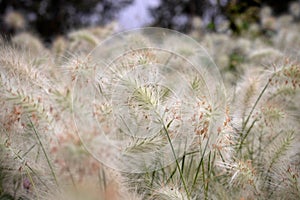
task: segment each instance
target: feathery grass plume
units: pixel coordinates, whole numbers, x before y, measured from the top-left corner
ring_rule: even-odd
[[[256,38],[260,36],[261,32],[261,31],[260,27],[258,23],[251,23],[249,26],[248,31],[249,29],[248,37],[251,38]]]
[[[91,51],[91,50],[99,44],[99,41],[97,37],[93,35],[90,31],[86,30],[78,30],[68,34],[68,38],[70,39],[70,49],[73,51],[77,50],[76,49],[81,51],[84,50],[87,52]]]
[[[272,38],[272,42],[273,42],[275,47],[281,50],[287,54],[293,56],[293,55],[298,56],[299,56],[299,52],[298,51],[300,42],[300,38],[298,34],[297,34],[299,31],[299,26],[295,24],[293,24],[286,28],[279,29],[278,34],[274,35]]]
[[[101,39],[101,40],[106,38],[110,36],[111,34],[115,33],[118,28],[118,23],[114,21],[114,22],[109,23],[104,26],[92,27],[88,28],[88,30],[92,32],[95,36]]]
[[[59,64],[61,64],[62,60],[66,53],[67,47],[67,40],[62,36],[58,36],[60,37],[56,37],[52,43],[51,51],[53,55],[54,54],[56,62]]]
[[[255,50],[248,54],[248,61],[249,59],[252,63],[260,65],[269,66],[280,61],[284,59],[284,56],[281,51],[277,50],[273,48],[262,48],[264,49],[259,49]]]
[[[204,77],[197,76],[191,65],[182,58],[171,59],[177,55],[166,51],[143,48],[151,46],[151,41],[140,36],[131,38],[130,43],[133,47],[144,47],[136,51],[131,51],[116,58],[108,71],[105,67],[107,63],[93,62],[87,55],[94,46],[105,37],[113,32],[113,28],[103,27],[78,30],[75,41],[57,39],[52,46],[52,50],[45,49],[39,40],[25,33],[16,36],[13,40],[15,46],[11,47],[0,41],[0,104],[2,108],[0,112],[0,198],[13,199],[100,199],[271,199],[300,199],[300,178],[299,136],[300,65],[298,60],[283,60],[283,55],[293,58],[299,56],[299,24],[288,16],[282,16],[277,24],[270,10],[262,10],[261,25],[258,37],[254,42],[248,38],[237,39],[227,35],[208,34],[201,40],[213,56],[224,74],[226,85],[237,85],[233,100],[227,100],[227,109],[222,110],[225,117],[216,127],[209,129],[214,111],[212,104],[207,95],[207,86]],[[99,135],[99,126],[105,137],[110,137],[121,150],[125,159],[123,167],[128,167],[142,173],[125,173],[117,174],[106,168],[90,156],[80,139],[90,142],[103,155],[114,153]],[[183,134],[190,134],[193,139],[188,147],[183,141],[181,146],[168,153],[147,154],[155,169],[147,170],[144,163],[139,162],[146,152],[157,151],[165,146],[170,149],[176,145],[173,139]],[[162,46],[166,45],[188,57],[193,53],[190,46],[170,38],[160,42]],[[98,52],[104,58],[114,55],[119,55],[121,49],[116,45]],[[74,112],[82,119],[81,138],[77,135],[76,125],[73,121]],[[161,73],[176,86],[171,89],[160,84],[161,77],[154,74]],[[93,89],[97,88],[95,98],[91,100],[87,85],[97,79]],[[166,70],[156,71],[150,68],[160,69],[160,62],[167,66]],[[179,101],[173,93],[180,94],[183,92],[184,101]],[[178,80],[186,80],[187,86],[178,85]],[[74,84],[84,95],[76,95]],[[174,163],[164,165],[167,159],[175,159]],[[293,18],[298,19],[297,8],[293,13]],[[72,97],[78,101],[78,105],[72,105]],[[131,120],[122,121],[122,114]],[[128,97],[125,102],[121,100],[124,95]],[[236,83],[241,76],[246,78]],[[128,130],[127,124],[134,124]],[[145,133],[151,133],[149,137],[145,137]],[[102,67],[96,71],[97,64]],[[124,132],[132,134],[129,138]],[[279,30],[275,30],[273,26],[278,26]]]
[[[239,196],[247,199],[250,198],[250,199],[256,197],[254,196],[260,195],[259,187],[260,185],[258,177],[257,170],[253,167],[252,162],[251,160],[241,161],[242,160],[238,160],[232,163],[226,163],[224,162],[219,164],[220,167],[223,168],[223,173],[228,173],[225,175],[229,175],[230,179],[229,179],[227,184],[229,184],[229,190],[231,190]],[[247,193],[243,192],[247,190]]]
[[[165,167],[160,170],[145,172],[147,173],[131,174],[123,174],[126,178],[126,184],[129,188],[133,188],[136,192],[144,197],[144,199],[192,199],[188,196],[184,190],[180,176],[176,169],[176,165],[172,164],[171,166]],[[188,174],[186,172],[185,176]]]
[[[1,162],[0,169],[0,198],[5,198],[5,196],[9,199],[15,199],[20,197],[24,197],[26,198],[31,195],[26,194],[26,190],[32,189],[32,187],[30,188],[31,183],[29,182],[29,178],[24,170],[19,170],[18,168],[22,169],[23,165],[19,162],[14,159],[15,156],[8,148],[4,137],[2,137],[5,133],[1,126],[1,134],[0,155]],[[24,188],[22,183],[25,181],[26,182],[26,186],[29,186],[25,188]]]
[[[230,25],[230,21],[225,19],[220,22],[221,23],[216,24],[216,30],[218,33],[222,33],[231,34]]]
[[[194,16],[191,21],[192,26],[192,30],[189,34],[191,37],[197,39],[204,35],[204,33],[203,20],[198,16]]]
[[[218,138],[216,143],[213,147],[218,156],[216,158],[216,162],[230,162],[234,156],[234,147],[236,144],[237,139],[236,136],[236,130],[235,132],[234,127],[232,124],[232,117],[228,106],[226,110],[226,117],[222,126],[218,128],[217,133],[218,131]]]
[[[237,130],[238,142],[235,155],[238,157],[233,156],[232,160],[244,159],[249,161],[255,172],[255,179],[252,180],[255,189],[252,194],[260,195],[263,198],[271,198],[276,193],[281,190],[283,186],[278,183],[278,174],[272,172],[282,161],[292,166],[290,157],[299,154],[299,149],[295,149],[292,144],[299,140],[299,134],[289,134],[295,132],[299,127],[298,117],[300,112],[297,103],[299,96],[299,88],[298,83],[300,75],[300,69],[297,61],[292,62],[287,60],[280,65],[275,67],[273,70],[267,71],[258,78],[256,82],[255,93],[253,89],[249,90],[245,89],[245,87],[251,88],[251,84],[246,84],[243,86],[245,93],[239,93],[239,97],[242,101],[242,105],[248,105],[250,106],[241,113],[242,121],[234,124],[234,128]],[[238,174],[239,170],[232,177],[232,181]],[[295,180],[292,188],[297,188]],[[237,182],[239,188],[244,184]],[[279,176],[288,180],[288,177]],[[288,123],[290,128],[285,128]],[[248,180],[244,176],[243,181]],[[289,190],[288,185],[284,189]]]
[[[36,138],[33,133],[29,133],[29,131],[33,131],[30,127],[26,127],[24,131],[20,130],[14,135],[5,129],[1,129],[1,146],[3,146],[1,157],[5,159],[1,168],[1,172],[4,176],[7,172],[10,176],[6,176],[2,183],[2,187],[4,188],[4,192],[12,196],[16,199],[22,196],[30,199],[32,198],[39,199],[53,188],[56,187],[56,179],[52,166],[48,157],[48,153],[44,146],[45,142],[42,142],[40,136],[36,135]]]
[[[290,87],[290,89],[295,88],[296,90],[297,84],[296,86],[295,81],[297,82],[297,68],[293,76],[296,76],[296,77],[292,77],[290,78],[291,80],[284,80],[287,78],[283,77],[280,77],[280,74],[282,74],[282,69],[278,70],[280,71],[274,73],[270,75],[267,74],[267,77],[263,78],[265,79],[266,85],[261,89],[261,93],[258,96],[255,102],[257,102],[252,106],[251,111],[249,114],[255,114],[254,111],[254,106],[255,106],[259,105],[260,109],[256,114],[258,115],[263,114],[262,116],[267,117],[267,116],[272,114],[274,119],[276,113],[280,115],[280,109],[283,109],[283,113],[286,109],[291,111],[288,107],[286,107],[285,108],[286,104],[282,104],[279,106],[283,106],[285,107],[283,108],[277,108],[279,105],[279,101],[283,101],[283,98],[287,100],[291,98],[285,97],[284,97],[280,94],[284,88],[289,89],[285,86],[288,86],[288,82],[290,81],[291,83],[289,87]],[[291,69],[289,70],[295,71],[296,66],[288,68]],[[248,114],[247,120],[244,122],[249,122],[250,118]],[[269,80],[268,78],[269,75]],[[264,85],[260,86],[261,87]]]
[[[6,142],[6,145],[12,157],[14,157],[15,167],[19,167],[19,171],[22,176],[16,179],[18,185],[23,180],[23,187],[28,189],[28,195],[36,199],[40,199],[43,193],[46,193],[57,184],[57,181],[51,159],[49,156],[49,147],[44,145],[49,143],[51,136],[51,130],[50,125],[53,119],[48,107],[52,100],[47,99],[48,92],[52,85],[48,75],[44,74],[47,70],[44,66],[48,66],[45,60],[40,59],[39,63],[31,54],[23,52],[19,49],[9,46],[1,46],[1,53],[3,56],[1,60],[2,66],[0,70],[1,83],[0,92],[1,105],[5,108],[0,112],[1,120],[1,140]]]
[[[73,199],[77,200],[85,199],[89,200],[104,199],[118,200],[127,199],[138,200],[142,199],[142,197],[133,192],[131,192],[124,186],[122,178],[118,173],[114,171],[103,166],[99,168],[95,169],[95,171],[88,174],[83,175],[83,177],[80,181],[74,177],[74,184],[66,184],[68,181],[64,179],[62,183],[66,183],[62,187],[63,192],[59,192],[52,194],[48,195],[47,199],[52,199],[54,198],[60,200],[73,200]],[[74,173],[73,175],[78,175],[78,171],[76,174]]]
[[[277,164],[273,165],[272,170],[270,170],[269,175],[271,178],[267,184],[269,185],[267,185],[270,189],[269,197],[271,197],[281,199],[283,198],[288,199],[297,199],[300,197],[299,184],[300,186],[299,171],[300,173],[299,166],[299,155],[295,156],[289,156],[288,159],[287,159],[283,157],[279,160]],[[294,147],[295,149],[297,145],[295,142]]]
[[[6,104],[7,108],[13,109],[12,108],[11,106],[15,107],[14,109],[21,109],[24,113],[37,115],[37,117],[43,117],[43,119],[47,121],[51,121],[52,119],[51,115],[48,110],[48,106],[49,100],[43,96],[48,94],[49,89],[51,89],[52,85],[48,75],[44,73],[49,65],[41,57],[39,60],[31,59],[30,54],[25,53],[20,50],[7,46],[3,46],[0,51],[3,57],[1,58],[2,67],[0,72],[1,76],[1,91],[2,89],[1,96],[2,100],[5,100],[4,104]]]
[[[39,38],[31,33],[26,32],[22,32],[17,34],[12,37],[12,42],[15,46],[28,51],[31,52],[29,53],[35,55],[39,55],[43,52],[46,52],[46,50],[43,44]]]
[[[74,81],[76,78],[76,76],[83,76],[87,78],[92,75],[90,74],[93,73],[94,73],[96,69],[96,64],[91,62],[90,58],[88,57],[83,53],[81,54],[71,54],[71,56],[61,67],[60,72],[64,72],[65,75],[68,76],[67,82],[69,84],[70,82],[68,81]]]
[[[58,70],[54,68],[47,68],[51,63],[51,59],[45,63],[41,62],[35,63],[34,56],[25,54],[21,49],[17,49],[5,46],[1,50],[4,56],[2,59],[3,68],[1,68],[1,102],[6,109],[0,112],[1,118],[1,125],[4,125],[7,133],[1,132],[1,136],[5,136],[5,139],[18,157],[21,163],[26,166],[30,173],[30,177],[24,180],[25,187],[30,188],[29,198],[41,199],[51,195],[46,193],[57,193],[63,196],[62,199],[68,198],[61,189],[66,187],[69,183],[73,186],[70,190],[80,189],[79,194],[86,196],[91,195],[91,198],[98,199],[99,195],[103,197],[111,198],[113,194],[114,189],[101,189],[101,185],[104,180],[97,177],[100,172],[99,163],[92,159],[83,147],[77,135],[72,122],[72,106],[70,103],[70,99],[72,84],[72,74],[81,74],[89,73],[90,63],[77,62],[73,65],[63,66]],[[87,188],[82,186],[90,184],[95,186],[100,184],[98,190],[95,189],[95,193],[89,192]],[[64,70],[70,72],[70,74],[63,74],[65,78],[63,82],[58,78],[58,74]],[[120,191],[122,195],[115,199],[126,199],[131,198],[131,195],[126,193],[127,197],[123,197],[125,193]],[[61,186],[61,188],[55,187],[55,182]],[[68,66],[73,67],[68,70]],[[29,115],[30,121],[26,117]],[[57,139],[52,137],[57,135]],[[30,164],[34,161],[34,165]],[[22,175],[22,180],[25,175]]]
[[[256,51],[256,49],[264,49],[269,46],[263,41],[257,38],[253,41],[246,37],[244,38],[240,38],[234,39],[228,35],[216,34],[210,34],[205,36],[203,40],[201,40],[201,44],[206,47],[212,56],[217,65],[220,69],[224,82],[228,89],[232,89],[232,86],[236,86],[236,84],[239,79],[245,72],[245,71],[249,70],[249,65],[256,64],[255,61],[249,58],[253,51]]]
[[[5,14],[4,21],[7,25],[15,30],[19,31],[25,28],[26,24],[26,22],[23,15],[20,12],[16,11],[10,11]]]
[[[231,39],[228,35],[216,34],[210,34],[204,36],[203,40],[201,40],[201,44],[207,49],[209,53],[213,58],[217,65],[221,70],[228,67],[229,61],[229,56],[231,51],[232,53],[233,46],[233,42],[232,44]]]
[[[238,120],[238,119],[242,121],[243,124],[246,119],[247,115],[250,111],[250,110],[253,106],[253,103],[259,91],[260,83],[258,80],[258,76],[257,78],[254,74],[251,74],[255,72],[249,72],[248,76],[244,78],[244,82],[240,83],[237,88],[235,93],[240,95],[239,96],[235,96],[235,102],[238,104],[234,106],[239,109],[235,110],[234,116],[234,120]]]
[[[51,75],[51,79],[57,83],[55,88],[51,89],[51,97],[54,101],[55,99],[55,103],[52,107],[53,110],[56,111],[56,116],[60,118],[59,120],[65,120],[69,122],[73,119],[72,113],[73,115],[73,110],[78,108],[73,108],[72,99],[74,95],[74,86],[77,80],[76,77],[88,77],[95,72],[95,65],[89,62],[89,60],[84,53],[78,54],[75,53],[73,54],[70,53],[69,57],[64,58],[64,61],[59,64],[53,69],[54,73]],[[89,97],[87,97],[86,101],[82,100],[81,103],[84,104],[90,101]],[[57,106],[57,108],[53,109],[55,107],[53,106]]]
[[[300,66],[298,61],[286,61],[275,73],[274,77],[271,81],[271,85],[273,89],[273,94],[268,98],[273,102],[280,102],[281,109],[286,113],[282,116],[282,111],[271,112],[272,119],[278,121],[283,126],[279,126],[275,132],[278,135],[270,134],[273,141],[265,149],[269,150],[270,153],[264,156],[267,171],[265,183],[271,184],[266,186],[270,191],[269,197],[274,193],[278,194],[277,190],[282,191],[283,188],[285,191],[291,190],[291,196],[295,194],[295,188],[299,187],[296,176],[291,184],[285,184],[285,180],[291,180],[288,173],[282,173],[282,168],[280,171],[280,166],[284,163],[285,168],[294,166],[292,157],[296,157],[299,153],[299,148],[296,148],[296,142],[299,141],[299,134],[297,130],[299,129],[299,122],[298,118],[300,113],[298,105],[299,93],[300,92],[298,83],[300,76]],[[295,168],[294,172],[295,174],[299,173],[299,169]],[[268,123],[267,126],[276,127],[275,125]],[[289,124],[289,128],[282,129],[287,124]],[[282,184],[278,177],[279,177],[283,180]]]
[[[167,56],[167,53],[162,51],[158,53],[150,49],[141,49],[133,52],[129,52],[124,55],[121,57],[117,58],[113,64],[115,66],[110,70],[113,70],[115,74],[120,76],[129,71],[127,70],[131,70],[140,65],[150,65],[158,63],[160,63],[161,59],[162,59]],[[147,46],[147,41],[143,40],[142,42],[146,44],[135,44],[138,45],[143,45]]]
[[[296,1],[292,2],[291,2],[289,6],[289,11],[293,16],[296,20],[298,20],[300,16],[300,3]]]
[[[154,192],[153,197],[150,199],[157,200],[155,199],[168,200],[188,200],[188,197],[181,191],[175,186],[162,186],[158,191]]]
[[[133,136],[141,136],[137,139],[132,137],[121,149],[127,151],[122,156],[129,156],[124,165],[131,165],[135,171],[144,173],[138,174],[127,174],[131,187],[136,188],[139,193],[147,198],[151,198],[154,186],[158,191],[161,184],[166,185],[172,182],[178,183],[178,191],[183,198],[191,199],[198,196],[199,188],[203,188],[203,195],[207,198],[212,189],[209,181],[213,170],[216,153],[212,145],[217,141],[218,135],[217,131],[218,127],[214,127],[210,123],[216,114],[213,105],[215,99],[210,99],[204,77],[195,77],[199,73],[188,62],[175,54],[169,53],[160,49],[155,51],[151,49],[138,49],[117,58],[109,69],[99,72],[100,93],[105,94],[105,98],[113,98],[113,102],[101,103],[94,100],[98,115],[98,122],[102,125],[112,117],[110,113],[118,116],[123,113],[117,120],[116,126],[122,131],[115,129],[116,120],[110,124],[111,128],[107,132],[107,136],[117,134],[113,139],[124,139],[123,132]],[[193,52],[187,44],[171,47],[175,52],[179,52],[189,57]],[[172,151],[159,154],[158,160],[153,160],[158,155],[141,154],[145,152],[157,149],[161,144]],[[196,136],[190,149],[183,139],[179,147],[175,147],[181,136],[187,135]],[[146,169],[144,164],[138,161],[146,162],[153,159],[152,165],[157,165],[153,176],[148,176],[153,172]],[[134,45],[146,45],[147,41],[136,37],[132,39]],[[179,78],[186,80],[186,85],[179,86],[175,85]],[[167,38],[166,44],[174,43],[174,38]],[[165,167],[169,159],[175,160],[175,162]],[[171,55],[177,57],[176,61],[168,59]],[[175,94],[186,99],[184,101],[177,99]],[[203,59],[203,65],[209,65],[208,60]],[[95,140],[101,141],[101,137],[91,140],[100,146]],[[155,63],[165,63],[165,68]],[[172,82],[165,85],[164,79]],[[122,121],[122,115],[126,120]],[[150,133],[149,137],[144,133]],[[138,159],[142,155],[144,159]],[[135,156],[133,160],[131,155]],[[84,83],[82,80],[79,84]],[[188,126],[192,122],[191,127]]]
[[[277,18],[276,23],[277,28],[281,29],[286,28],[287,28],[291,27],[293,20],[293,16],[292,16],[289,14],[283,14],[285,15],[281,15]]]
[[[266,161],[266,165],[268,166],[267,171],[267,173],[272,169],[273,165],[277,164],[281,159],[283,157],[288,153],[288,151],[291,147],[292,143],[294,139],[294,131],[292,130],[287,130],[287,131],[278,136],[266,151],[266,156],[270,156],[270,158],[267,158]],[[269,150],[270,152],[267,151]]]
[[[267,31],[272,31],[276,30],[276,19],[273,17],[272,10],[270,7],[267,6],[263,7],[260,11],[260,22],[262,29],[266,30]]]
[[[67,49],[71,52],[74,53],[79,53],[81,52],[87,55],[89,53],[103,40],[110,35],[115,32],[116,28],[116,24],[115,23],[111,23],[107,25],[102,27],[97,27],[85,28],[73,31],[68,34],[68,40],[69,44]]]
[[[176,169],[176,163],[155,171],[137,175],[128,175],[129,182],[135,189],[136,185],[139,189],[137,190],[146,197],[153,195],[153,198],[168,198],[189,199],[198,199],[202,198],[206,199],[215,195],[215,189],[222,191],[220,184],[216,189],[215,183],[219,178],[211,174],[217,173],[215,170],[215,163],[217,159],[220,160],[227,161],[232,158],[231,151],[232,151],[230,146],[232,141],[230,137],[233,137],[230,132],[225,129],[229,129],[229,119],[227,119],[222,129],[219,134],[225,136],[219,136],[218,143],[213,146],[213,150],[209,153],[201,150],[201,138],[194,143],[185,153],[183,156],[178,158],[179,164],[189,192],[189,196],[182,190],[183,184],[181,180],[180,175]],[[178,186],[174,190],[170,190],[172,183]],[[206,156],[203,154],[209,154]]]

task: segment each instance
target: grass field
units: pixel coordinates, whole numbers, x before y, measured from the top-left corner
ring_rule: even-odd
[[[300,62],[299,57],[300,39],[299,12],[275,17],[266,8],[261,11],[259,24],[252,24],[239,35],[230,34],[230,30],[219,33],[208,33],[196,27],[188,37],[165,30],[169,37],[161,37],[159,29],[148,35],[157,39],[155,44],[145,35],[134,34],[119,40],[117,36],[109,40],[104,40],[114,34],[114,25],[75,30],[64,36],[56,38],[49,47],[45,46],[37,36],[27,32],[16,33],[9,42],[4,39],[0,41],[0,161],[0,200],[20,199],[112,199],[180,199],[184,200],[207,199],[300,199]]]

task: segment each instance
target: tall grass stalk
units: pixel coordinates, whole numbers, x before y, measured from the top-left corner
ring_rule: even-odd
[[[168,140],[170,146],[176,163],[176,166],[180,175],[180,177],[184,187],[184,189],[186,193],[188,200],[190,200],[190,194],[188,188],[186,184],[185,177],[184,178],[182,170],[180,167],[177,156],[172,143],[168,130],[168,128],[172,122],[172,121],[169,122],[167,126],[164,123],[162,119],[160,119],[163,125],[163,128]]]
[[[27,116],[29,121],[30,125],[34,132],[36,137],[37,137],[39,143],[41,147],[45,157],[47,161],[48,165],[50,169],[55,182],[58,187],[59,185],[54,169],[49,158],[44,146],[36,129],[32,121],[29,116]]]
[[[40,199],[39,196],[40,196],[37,189],[32,177],[30,174],[29,170],[27,169],[29,168],[26,168],[26,172],[28,177],[29,177],[30,181],[31,185],[32,183],[33,189],[35,192],[36,196],[38,200]]]
[[[244,133],[247,125],[256,107],[261,99],[263,95],[267,89],[270,83],[271,78],[272,79],[271,77],[264,87],[260,93],[254,104],[251,109],[247,117],[245,122],[243,123],[241,133],[241,137],[242,137],[239,145],[238,150],[241,151],[243,144],[247,137],[254,125],[256,121],[255,119],[245,134]],[[275,75],[271,76],[274,77],[274,76]]]

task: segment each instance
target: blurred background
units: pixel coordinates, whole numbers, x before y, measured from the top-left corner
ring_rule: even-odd
[[[117,25],[119,31],[146,26],[152,26],[163,27],[172,29],[187,33],[191,31],[196,27],[200,27],[203,31],[222,32],[230,30],[231,34],[240,34],[243,30],[248,28],[249,24],[258,22],[260,9],[266,6],[271,8],[274,16],[283,14],[288,12],[290,0],[281,1],[267,0],[87,0],[83,1],[75,0],[43,0],[39,1],[33,0],[0,0],[0,31],[3,36],[8,39],[17,32],[26,30],[33,33],[41,38],[46,42],[50,42],[56,37],[76,29],[84,27],[108,25],[113,22]]]

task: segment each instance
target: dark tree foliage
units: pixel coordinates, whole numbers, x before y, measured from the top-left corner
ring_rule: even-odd
[[[133,0],[43,0],[39,1],[35,0],[0,0],[0,30],[1,34],[9,35],[13,34],[15,30],[11,29],[5,24],[3,19],[6,13],[11,10],[15,10],[23,14],[27,22],[27,29],[36,32],[46,40],[51,40],[53,36],[66,33],[70,30],[85,26],[94,25],[102,25],[114,19],[117,15],[119,10],[133,2]],[[242,17],[246,22],[258,21],[258,16],[259,8],[264,5],[268,5],[272,7],[275,15],[286,11],[288,7],[288,3],[294,0],[277,1],[269,0],[179,0],[161,0],[159,7],[149,9],[154,19],[152,26],[164,27],[184,32],[188,32],[191,28],[192,17],[196,16],[205,17],[210,22],[208,28],[214,30],[216,18],[220,16],[226,18],[230,21],[230,27],[234,32],[239,33],[240,28],[235,23],[235,18]]]
[[[10,30],[3,21],[4,14],[12,10],[20,11],[25,17],[28,23],[28,29],[35,30],[44,38],[50,39],[52,36],[65,33],[71,29],[75,29],[79,27],[90,25],[102,25],[114,19],[117,11],[129,4],[134,0],[83,0],[85,1],[77,0],[43,0],[39,1],[33,0],[0,0],[0,14],[1,20],[0,25],[2,33],[11,34],[15,30]]]
[[[157,26],[173,29],[185,32],[191,28],[191,17],[196,16],[202,16],[204,10],[208,5],[206,1],[192,0],[164,0],[166,1],[161,1],[161,3],[158,7],[150,9],[150,11],[155,20],[154,24],[152,25]]]
[[[194,16],[198,16],[203,17],[203,15],[208,16],[209,25],[208,29],[214,30],[216,19],[219,16],[226,18],[230,21],[230,27],[234,32],[239,33],[240,29],[236,26],[235,22],[235,18],[242,16],[247,23],[257,21],[259,16],[258,14],[259,10],[262,6],[266,5],[270,6],[273,10],[275,15],[281,14],[287,11],[289,2],[294,1],[294,0],[279,1],[269,0],[215,0],[214,2],[209,0],[163,0],[160,5],[156,8],[151,9],[151,12],[155,20],[154,25],[186,32],[191,28],[191,20],[186,20],[185,23],[180,23],[179,17],[180,18],[190,19]]]
[[[247,29],[247,25],[252,22],[257,22],[259,19],[259,12],[260,8],[264,6],[268,6],[271,7],[274,15],[279,15],[285,12],[287,12],[289,3],[295,0],[285,0],[284,2],[280,1],[268,0],[230,0],[225,6],[221,7],[221,11],[224,16],[228,19],[230,23],[230,27],[233,32],[239,34],[241,30],[241,27],[238,27],[236,23],[235,18],[239,17],[243,20],[244,24],[244,29]]]

